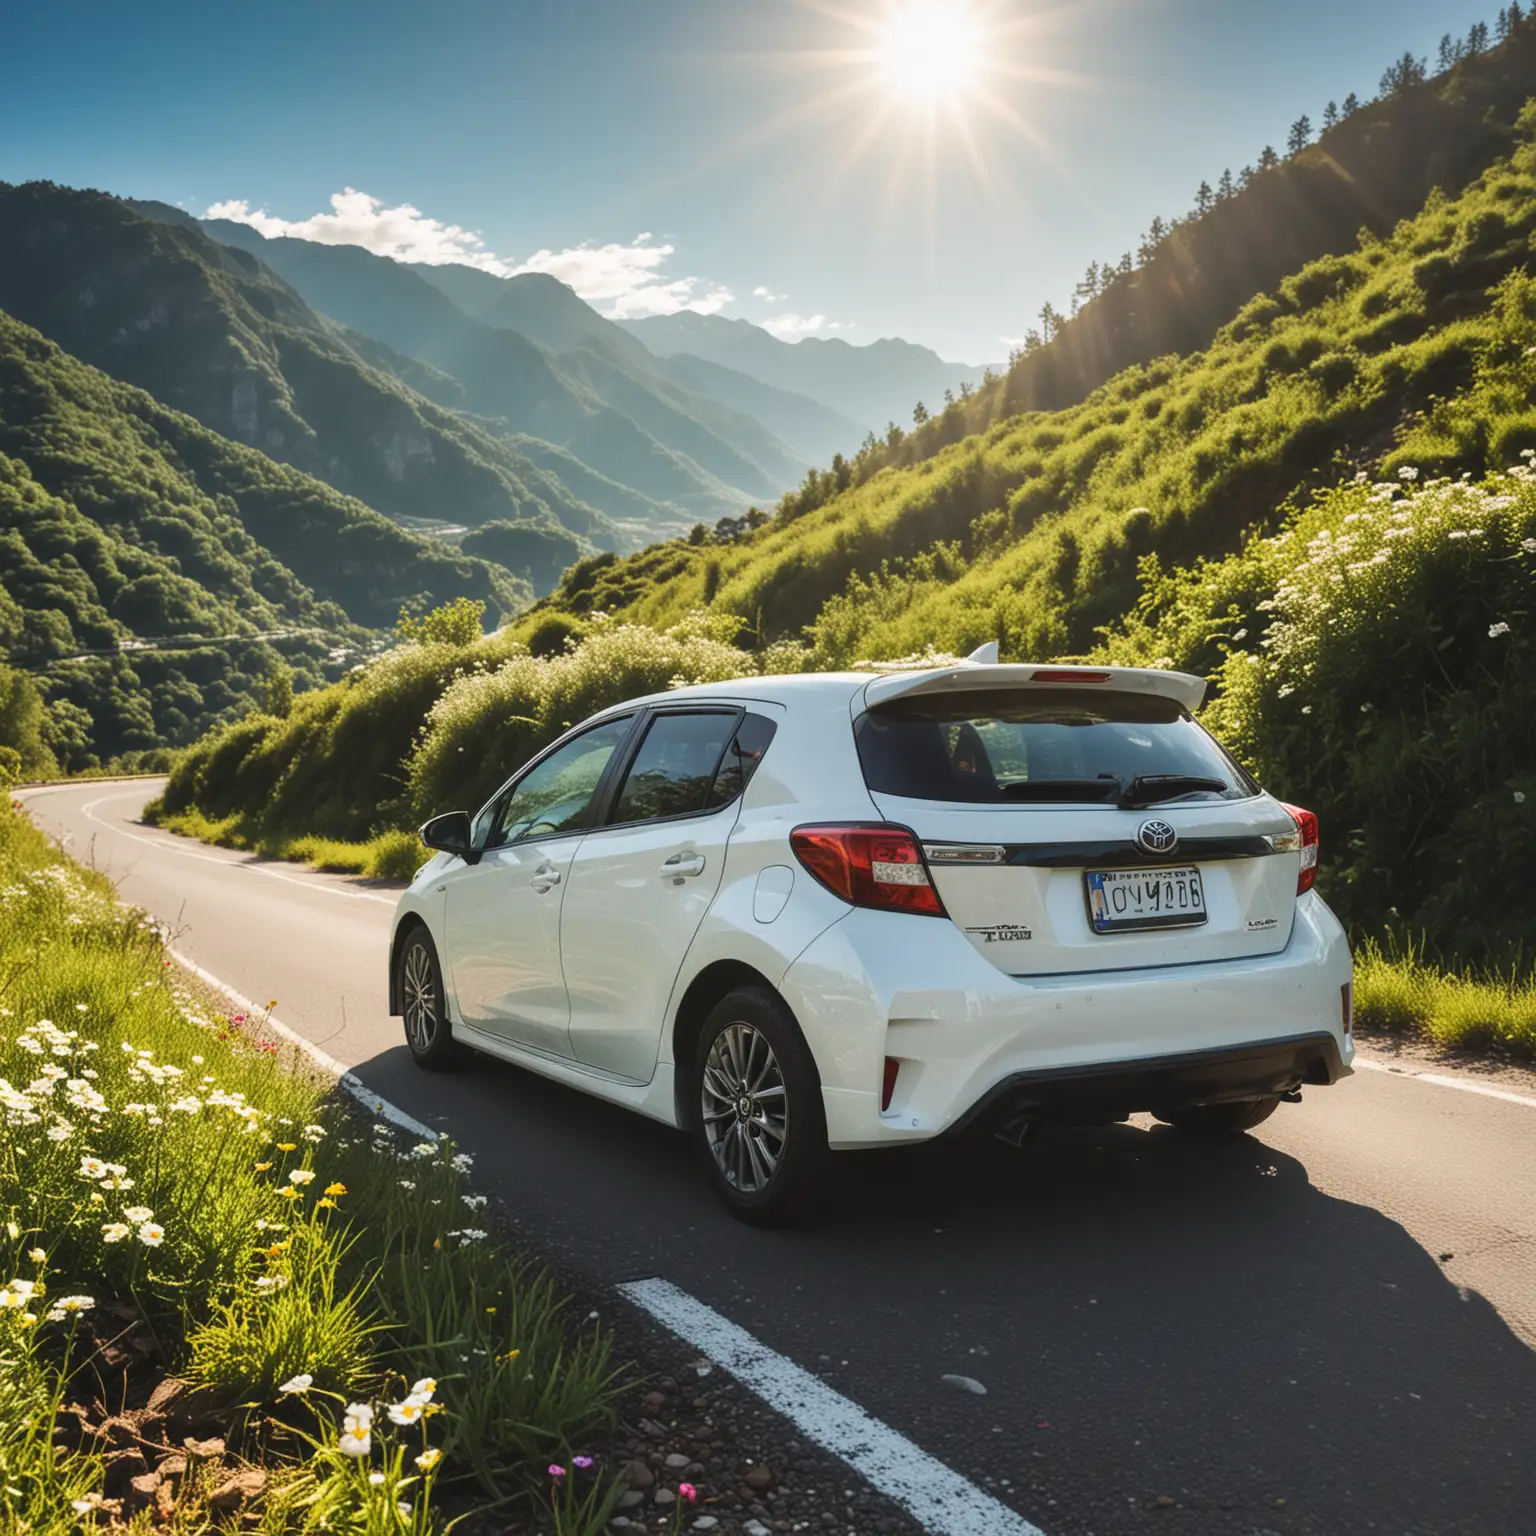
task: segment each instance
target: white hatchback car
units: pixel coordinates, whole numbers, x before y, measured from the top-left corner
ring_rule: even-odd
[[[1317,818],[1269,797],[1190,716],[1204,694],[1202,680],[1168,671],[972,663],[925,671],[755,678],[678,690],[613,707],[583,723],[517,772],[478,814],[439,815],[421,830],[435,853],[400,900],[390,952],[390,998],[417,1061],[437,1068],[467,1044],[685,1130],[697,1140],[719,1193],[738,1215],[777,1219],[806,1192],[828,1151],[916,1142],[970,1127],[1022,1141],[1042,1122],[1110,1123],[1142,1110],[1187,1131],[1239,1133],[1307,1086],[1330,1084],[1351,1071],[1351,960],[1343,929],[1315,891]]]

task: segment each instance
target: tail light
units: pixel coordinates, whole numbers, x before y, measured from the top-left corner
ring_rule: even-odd
[[[1317,816],[1313,812],[1293,805],[1282,803],[1283,808],[1289,813],[1297,825],[1300,839],[1300,870],[1296,894],[1302,894],[1312,889],[1316,879],[1319,855],[1319,825]]]
[[[903,827],[864,824],[860,825],[811,825],[794,828],[789,839],[796,857],[812,876],[837,896],[855,906],[941,917],[946,915],[932,882],[915,836]]]
[[[881,1112],[888,1112],[895,1089],[901,1064],[897,1058],[885,1057],[884,1062],[882,1089]]]

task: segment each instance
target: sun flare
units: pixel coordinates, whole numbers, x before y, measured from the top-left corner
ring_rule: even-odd
[[[875,51],[879,69],[889,87],[906,97],[928,103],[959,99],[976,85],[982,68],[982,39],[979,24],[966,6],[956,0],[911,0],[893,13],[883,27]]]

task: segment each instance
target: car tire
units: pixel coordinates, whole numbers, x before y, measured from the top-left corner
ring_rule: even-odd
[[[1278,1096],[1268,1096],[1254,1099],[1188,1107],[1169,1111],[1154,1111],[1155,1117],[1178,1130],[1205,1136],[1235,1136],[1251,1130],[1270,1117],[1280,1102]]]
[[[705,1020],[692,1061],[688,1085],[692,1132],[718,1195],[736,1218],[760,1226],[782,1225],[806,1214],[829,1153],[819,1071],[794,1019],[783,1000],[766,987],[750,986],[735,990],[718,1003]]]
[[[448,1015],[440,965],[435,947],[426,928],[418,925],[412,928],[400,946],[396,958],[396,989],[401,1009],[407,1046],[416,1063],[430,1070],[448,1070],[461,1061],[461,1049],[454,1040]]]

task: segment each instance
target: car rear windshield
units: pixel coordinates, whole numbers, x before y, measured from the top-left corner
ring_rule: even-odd
[[[873,709],[855,723],[857,747],[866,783],[872,792],[920,800],[974,803],[1112,803],[1142,805],[1244,798],[1257,792],[1257,785],[1177,703],[1140,693],[1054,689],[920,695]]]

